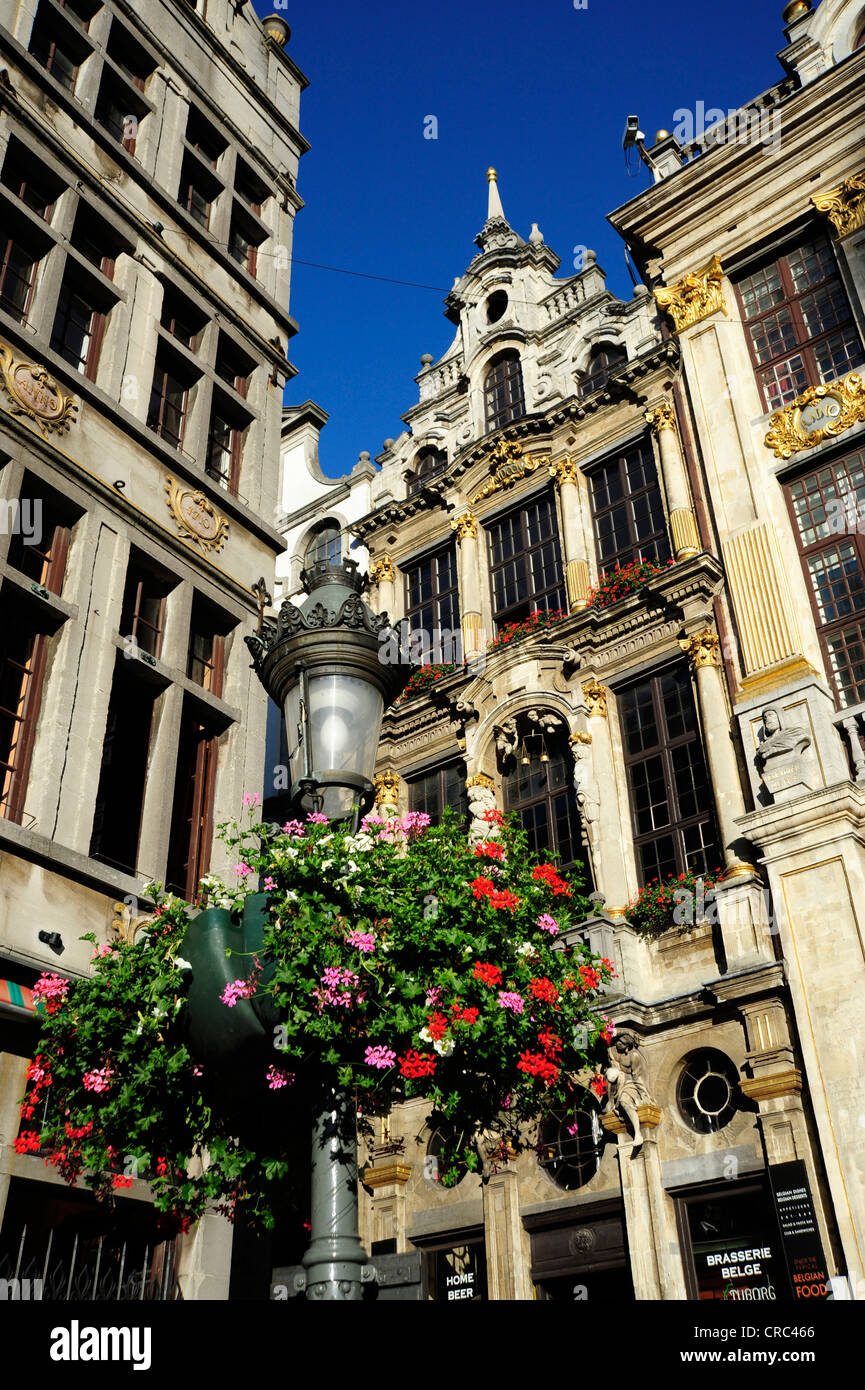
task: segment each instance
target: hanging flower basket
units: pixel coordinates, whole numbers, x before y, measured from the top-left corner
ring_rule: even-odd
[[[714,889],[722,873],[719,868],[699,875],[690,869],[678,876],[670,876],[663,880],[653,880],[640,891],[627,907],[625,915],[631,925],[646,936],[658,937],[675,925],[685,929],[715,919]]]
[[[588,604],[596,608],[603,608],[615,603],[633,593],[641,591],[653,579],[675,564],[675,560],[670,559],[660,566],[649,560],[637,560],[624,567],[617,566],[612,570],[603,574],[598,584],[588,593]]]
[[[176,898],[159,895],[152,929],[95,951],[91,977],[70,982],[46,975],[33,990],[42,1016],[38,1055],[29,1072],[18,1151],[39,1147],[67,1181],[85,1180],[102,1199],[137,1176],[149,1180],[156,1208],[185,1229],[213,1204],[231,1220],[240,1206],[250,1221],[272,1226],[275,1200],[304,1178],[296,1144],[308,1133],[311,1099],[322,1084],[336,1085],[353,1095],[362,1127],[403,1099],[421,1097],[431,1105],[430,1122],[452,1135],[440,1156],[440,1176],[446,1187],[479,1164],[478,1137],[489,1130],[519,1150],[529,1126],[549,1110],[573,1107],[578,1084],[599,1085],[605,1023],[593,1010],[599,987],[613,975],[611,962],[593,956],[582,943],[561,950],[565,929],[589,914],[588,899],[550,863],[534,862],[523,830],[488,811],[489,840],[473,845],[450,815],[434,828],[421,812],[390,822],[368,815],[357,834],[328,824],[321,813],[287,823],[277,835],[255,822],[252,807],[247,827],[223,826],[222,836],[236,858],[235,885],[207,885],[221,906],[198,912]],[[53,1102],[38,1131],[48,1090]]]

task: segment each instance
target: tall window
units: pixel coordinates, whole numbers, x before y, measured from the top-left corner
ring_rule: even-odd
[[[161,325],[169,334],[194,353],[198,345],[198,335],[206,323],[206,315],[170,283],[165,285],[162,311],[160,321]]]
[[[31,33],[29,52],[62,87],[71,92],[75,87],[79,67],[92,50],[80,31],[43,0],[39,7]]]
[[[590,483],[598,565],[600,572],[607,572],[640,558],[663,563],[671,555],[654,459],[649,441],[644,440],[624,454],[609,460],[590,476]]]
[[[10,597],[4,592],[4,621],[0,628],[0,815],[17,823],[21,822],[48,650],[48,635],[39,631],[29,608],[16,596]]]
[[[33,582],[55,594],[61,594],[68,552],[73,516],[68,508],[47,489],[40,479],[27,474],[18,503],[7,556],[8,564]]]
[[[686,666],[679,666],[617,693],[631,805],[638,870],[642,884],[693,869],[699,873],[715,867],[719,853],[713,814],[713,799],[699,734],[690,677]]]
[[[78,371],[91,380],[95,379],[100,349],[108,316],[99,310],[92,288],[77,263],[66,268],[60,291],[51,338],[51,348],[58,353]]]
[[[182,445],[189,392],[189,379],[179,359],[161,349],[157,353],[157,359],[148,412],[147,424],[171,445],[179,449]]]
[[[7,188],[28,207],[46,220],[50,217],[55,201],[65,187],[62,179],[40,163],[24,145],[12,136],[2,168],[2,183]]]
[[[865,512],[865,451],[860,451],[830,463],[788,484],[786,488],[818,631],[841,706],[865,702],[865,537],[860,530]]]
[[[190,702],[184,712],[181,728],[172,812],[169,857],[166,880],[167,888],[189,901],[194,900],[200,878],[207,873],[212,838],[214,788],[217,762],[218,738],[198,716]]]
[[[237,491],[245,425],[232,410],[215,395],[211,418],[205,472],[223,488],[233,493]]]
[[[219,192],[219,187],[192,158],[185,157],[182,166],[180,190],[178,200],[181,206],[205,229],[209,226],[211,204]]]
[[[583,397],[590,395],[605,385],[613,369],[627,361],[627,353],[620,348],[610,345],[601,345],[592,351],[588,364],[579,382],[579,395]]]
[[[90,848],[92,857],[130,874],[136,871],[150,740],[156,691],[148,682],[141,680],[131,663],[120,657],[116,666],[110,699]]]
[[[831,245],[822,235],[777,257],[738,281],[736,289],[756,377],[767,409],[776,410],[789,403],[808,387],[831,381],[860,365],[865,358]]]
[[[216,696],[222,696],[225,655],[225,637],[218,627],[219,621],[215,612],[207,603],[196,596],[193,607],[188,653],[187,676],[205,690]]]
[[[406,570],[406,624],[410,633],[415,632],[424,634],[420,653],[423,663],[456,660],[457,654],[454,645],[460,641],[460,616],[456,555],[454,545],[450,544]],[[457,634],[445,638],[441,634]]]
[[[126,639],[131,639],[139,649],[156,658],[160,655],[165,619],[166,584],[155,575],[148,571],[144,564],[133,555],[128,568],[120,626],[120,635]]]
[[[330,564],[339,564],[342,557],[341,531],[335,523],[331,521],[324,523],[316,529],[308,542],[304,557],[304,564],[306,568],[318,562],[325,561]]]
[[[429,814],[433,824],[438,824],[447,806],[464,822],[468,813],[468,800],[465,785],[465,768],[458,764],[452,764],[408,781],[409,803],[410,810]]]
[[[409,481],[408,488],[409,495],[421,490],[428,482],[446,469],[448,460],[446,452],[433,448],[429,448],[419,453],[414,472]]]
[[[232,258],[253,276],[257,275],[257,266],[258,248],[266,238],[266,232],[236,204],[230,224],[228,250]]]
[[[546,745],[547,761],[541,761],[541,749],[530,752],[531,760],[527,765],[518,760],[515,769],[504,781],[505,806],[507,811],[517,811],[521,823],[527,834],[530,848],[534,854],[544,850],[560,857],[563,868],[581,867],[584,874],[585,892],[592,891],[592,880],[587,851],[582,839],[582,824],[573,783],[573,765],[569,754],[551,742]],[[531,741],[521,746],[531,749]]]
[[[487,431],[493,431],[525,415],[525,401],[519,353],[514,350],[506,350],[493,358],[487,371],[484,386]]]
[[[497,627],[527,617],[533,610],[557,610],[566,608],[562,561],[554,498],[548,495],[524,506],[487,526],[494,613]]]
[[[0,307],[22,323],[26,321],[35,280],[38,258],[30,251],[26,249],[23,236],[8,236],[0,239]]]

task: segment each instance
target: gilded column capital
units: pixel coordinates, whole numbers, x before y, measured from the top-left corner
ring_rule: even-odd
[[[390,554],[386,554],[373,564],[370,575],[371,582],[377,584],[383,582],[394,582],[395,578],[395,564]]]
[[[592,736],[590,732],[584,731],[576,731],[569,736],[569,743],[572,747],[576,745],[589,745],[592,741]]]
[[[707,629],[700,633],[692,634],[687,638],[679,640],[679,646],[687,656],[692,670],[696,670],[706,666],[718,666],[720,661],[719,654],[719,638],[713,631]]]
[[[608,712],[607,707],[608,689],[596,680],[596,678],[582,684],[581,688],[587,712],[590,717],[595,716],[606,718]]]
[[[837,187],[812,195],[811,200],[816,210],[829,218],[835,228],[838,237],[841,238],[865,225],[865,171],[853,175]]]
[[[564,484],[577,485],[577,466],[570,456],[565,456],[564,458],[549,466],[549,474],[560,488]]]
[[[467,778],[465,784],[467,789],[474,787],[481,787],[494,792],[496,784],[490,776],[482,773],[477,773]]]
[[[457,536],[457,541],[461,543],[465,538],[477,539],[478,529],[478,522],[472,511],[468,510],[461,516],[450,521],[451,529],[455,531]]]
[[[710,261],[700,270],[689,273],[670,286],[655,289],[654,296],[659,307],[667,312],[672,321],[676,332],[680,332],[719,310],[728,313],[722,291],[723,272],[718,256],[714,254]]]
[[[400,778],[392,769],[374,776],[373,781],[375,792],[375,802],[377,806],[386,805],[396,805],[399,793]]]
[[[676,420],[674,408],[671,402],[665,400],[653,408],[646,411],[643,416],[657,435],[664,429],[676,430]]]

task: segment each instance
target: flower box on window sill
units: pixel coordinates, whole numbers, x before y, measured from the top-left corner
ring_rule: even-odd
[[[658,576],[662,574],[676,563],[672,558],[662,565],[658,565],[651,561],[637,560],[624,567],[618,567],[602,576],[601,580],[588,594],[588,605],[596,609],[606,608],[635,593],[641,592]]]
[[[698,875],[689,869],[683,874],[670,876],[661,881],[653,880],[640,891],[627,907],[625,915],[630,925],[643,935],[653,939],[661,936],[673,927],[678,927],[682,932],[713,922],[716,917],[714,890],[722,872],[721,868]]]

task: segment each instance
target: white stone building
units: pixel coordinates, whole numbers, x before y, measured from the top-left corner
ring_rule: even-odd
[[[783,80],[694,139],[660,133],[648,153],[654,183],[611,215],[643,277],[627,303],[608,293],[594,257],[565,279],[536,226],[524,240],[505,220],[493,171],[478,253],[445,300],[455,339],[438,363],[424,357],[403,435],[385,444],[375,477],[347,478],[328,542],[345,556],[367,548],[375,604],[416,631],[462,633],[462,650],[431,693],[419,693],[386,713],[379,756],[379,804],[439,813],[447,803],[476,816],[486,804],[517,812],[537,844],[582,867],[602,897],[582,933],[620,972],[602,1008],[633,1041],[642,1087],[640,1146],[622,1115],[585,1102],[538,1135],[538,1149],[445,1192],[435,1181],[437,1140],[414,1102],[395,1111],[368,1157],[362,1232],[375,1258],[391,1264],[387,1296],[444,1298],[455,1272],[492,1299],[681,1299],[796,1302],[833,1291],[863,1296],[865,1220],[861,1054],[865,1046],[863,715],[865,708],[865,397],[860,374],[865,336],[865,171],[862,154],[865,12],[861,0],[798,0],[784,11]],[[656,879],[675,885],[686,872],[718,878],[713,897],[653,936],[632,908]],[[611,602],[593,593],[605,574],[645,559],[659,571]],[[308,405],[284,423],[283,449],[314,455],[318,412]],[[563,615],[529,635],[490,650],[491,640],[537,611]],[[309,510],[289,530],[299,555],[314,536]]]

